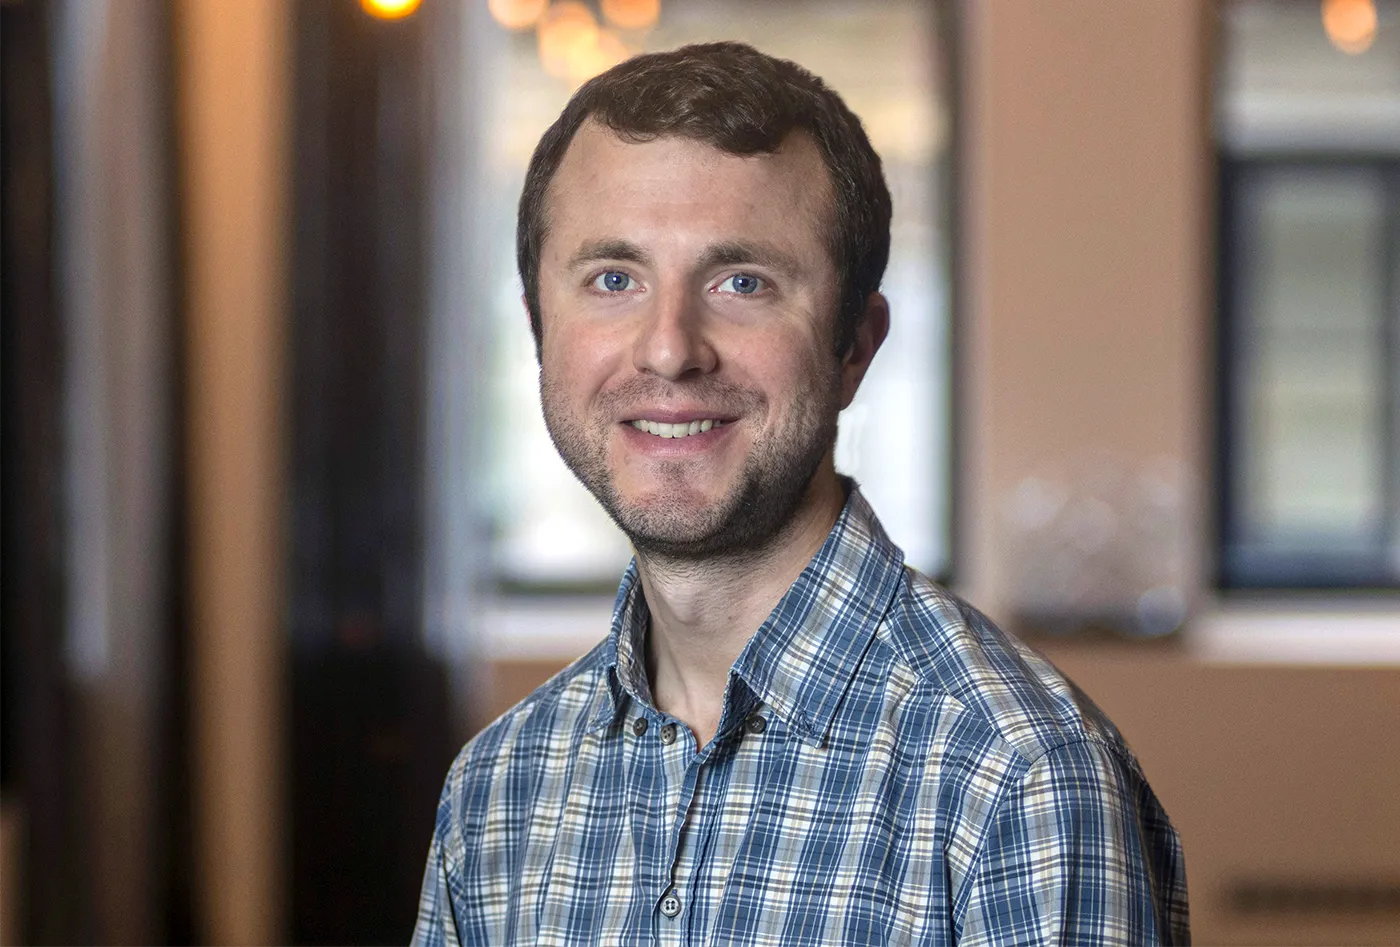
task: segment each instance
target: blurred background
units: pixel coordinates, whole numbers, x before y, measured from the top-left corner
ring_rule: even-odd
[[[534,357],[513,260],[514,205],[532,146],[580,82],[635,52],[730,37],[802,63],[829,81],[864,119],[895,194],[891,337],[841,427],[837,465],[858,478],[907,557],[1048,653],[1119,723],[1183,837],[1199,944],[1400,944],[1400,1],[1382,0],[5,0],[1,3],[3,614],[0,618],[0,943],[394,943],[409,937],[441,779],[463,740],[602,636],[628,545],[556,458],[539,417]]]

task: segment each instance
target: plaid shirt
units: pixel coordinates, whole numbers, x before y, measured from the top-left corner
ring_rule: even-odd
[[[1185,875],[1179,840],[1120,734],[1093,704],[1045,660],[904,563],[855,488],[823,547],[754,635],[732,668],[717,736],[698,753],[685,725],[655,707],[645,678],[643,644],[649,616],[634,563],[622,578],[609,638],[472,739],[453,763],[440,801],[413,940],[420,945],[566,945],[1181,944],[1189,941]]]

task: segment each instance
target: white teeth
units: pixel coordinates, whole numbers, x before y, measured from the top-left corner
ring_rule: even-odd
[[[706,432],[717,426],[722,425],[722,421],[710,419],[689,422],[671,423],[639,419],[630,422],[633,427],[641,431],[664,438],[679,438]]]

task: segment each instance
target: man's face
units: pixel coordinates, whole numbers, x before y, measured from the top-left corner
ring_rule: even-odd
[[[776,154],[739,157],[688,139],[672,137],[630,144],[590,121],[577,134],[552,181],[539,281],[542,322],[541,391],[547,427],[566,462],[641,550],[691,558],[757,550],[789,521],[834,442],[837,414],[854,393],[854,384],[833,352],[838,279],[825,242],[832,197],[828,174],[813,141],[794,134]]]

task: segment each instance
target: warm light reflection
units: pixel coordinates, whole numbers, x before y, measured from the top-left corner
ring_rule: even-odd
[[[656,24],[660,11],[660,0],[601,0],[601,8],[604,18],[611,24],[621,29],[634,30],[646,29]]]
[[[404,18],[413,13],[420,6],[421,0],[361,0],[361,6],[367,13],[378,18],[388,20]]]
[[[549,75],[559,78],[567,78],[572,74],[571,62],[578,60],[598,43],[599,28],[589,8],[576,0],[564,0],[549,6],[537,26],[539,53],[543,67]]]
[[[580,43],[569,50],[566,66],[568,79],[576,85],[581,84],[626,59],[630,53],[617,35],[608,30],[603,30],[596,33],[593,43]]]
[[[1322,21],[1329,40],[1338,49],[1349,54],[1360,54],[1369,48],[1375,39],[1377,28],[1377,11],[1373,0],[1322,0]]]
[[[494,19],[503,27],[514,30],[521,30],[534,26],[548,5],[548,0],[488,0],[488,8]]]

